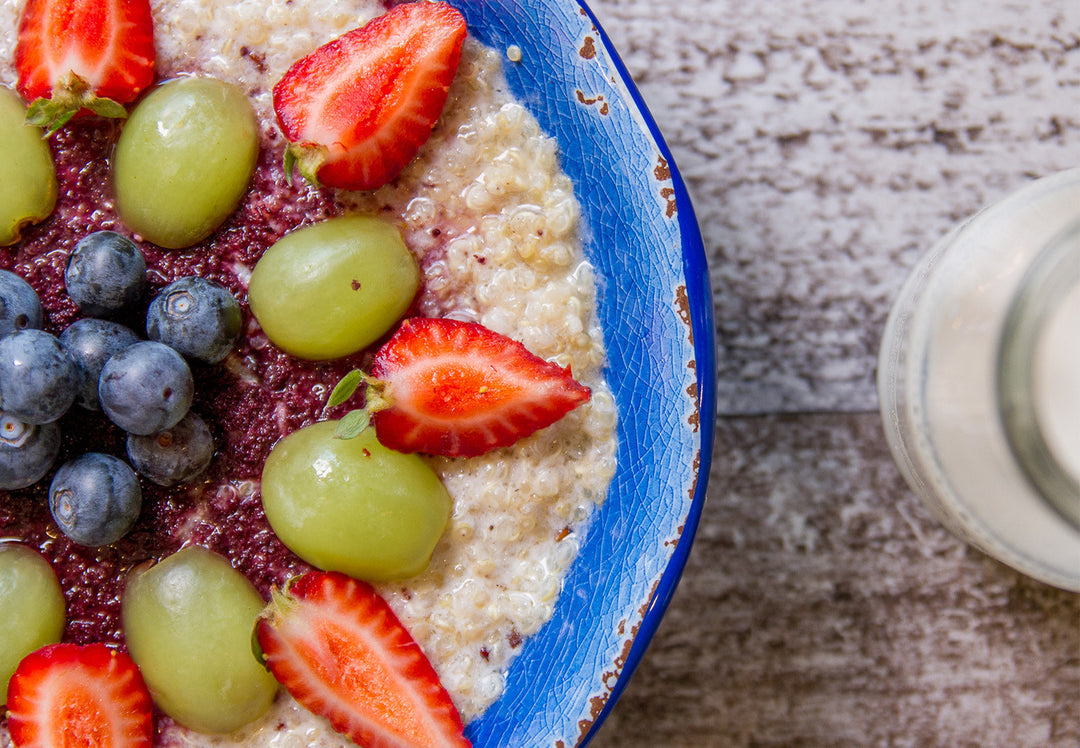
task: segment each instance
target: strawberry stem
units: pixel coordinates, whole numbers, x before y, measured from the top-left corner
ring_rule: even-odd
[[[365,407],[369,413],[373,414],[379,411],[389,408],[393,405],[393,399],[387,391],[387,384],[381,380],[376,379],[368,375],[364,374],[364,380],[367,385],[365,393]]]
[[[299,171],[300,175],[315,188],[320,188],[321,186],[316,174],[328,157],[328,149],[324,146],[306,143],[289,143],[285,150],[283,167],[287,178],[291,181],[293,177],[294,171]]]
[[[345,402],[355,393],[361,383],[365,384],[365,405],[361,408],[354,409],[342,417],[333,437],[340,439],[350,439],[356,437],[369,426],[372,415],[380,410],[388,408],[392,405],[392,399],[386,394],[386,383],[373,377],[359,369],[353,369],[342,378],[333,389],[324,408],[324,412]]]
[[[70,70],[66,75],[57,80],[49,97],[38,98],[29,105],[26,117],[27,124],[45,128],[44,138],[50,137],[67,123],[81,110],[86,109],[99,116],[110,118],[123,118],[127,116],[127,111],[123,105],[112,99],[96,96],[89,82]]]
[[[286,581],[284,587],[273,586],[270,591],[270,599],[257,617],[256,624],[252,629],[251,642],[252,653],[261,665],[269,671],[264,652],[258,638],[261,621],[265,621],[271,627],[279,625],[282,619],[298,607],[298,601],[288,592],[298,577],[293,577]]]

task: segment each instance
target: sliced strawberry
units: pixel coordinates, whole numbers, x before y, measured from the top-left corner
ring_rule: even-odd
[[[106,116],[125,116],[123,104],[131,101],[153,81],[155,55],[152,20],[149,0],[27,0],[21,17],[15,53],[18,92],[31,104],[30,117],[54,131],[82,109]]]
[[[294,580],[284,593],[276,590],[256,629],[257,641],[269,670],[303,706],[329,720],[334,728],[365,748],[396,748],[430,746],[470,746],[464,735],[461,718],[427,658],[384,600],[368,584],[336,572],[310,572]]]
[[[128,655],[101,644],[79,645],[63,643],[45,647],[24,658],[10,680],[7,697],[9,731],[14,745],[20,748],[62,746],[83,746],[87,748],[105,748],[150,747],[152,739],[151,697],[136,665]]]
[[[511,444],[556,421],[591,397],[588,388],[574,380],[569,369],[537,357],[520,343],[480,325],[452,320],[415,318],[405,321],[391,339],[376,353],[372,376],[383,384],[384,407],[374,409],[372,419],[380,442],[394,450],[451,456],[473,456]]]
[[[371,190],[391,181],[414,157],[428,138],[442,110],[460,59],[466,28],[462,14],[445,2],[411,2],[396,6],[367,24],[328,43],[296,62],[273,88],[273,101],[279,123],[290,144],[286,152],[286,169],[291,172],[294,163],[309,181],[346,189]]]

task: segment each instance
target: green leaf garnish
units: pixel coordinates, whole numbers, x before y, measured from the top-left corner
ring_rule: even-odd
[[[87,104],[87,108],[95,114],[102,117],[119,119],[127,117],[127,111],[125,107],[117,101],[103,97],[99,97],[94,99]]]
[[[326,403],[326,409],[330,409],[342,404],[352,397],[359,385],[364,381],[362,371],[355,369],[346,374],[334,387]]]
[[[56,82],[50,97],[38,98],[29,105],[26,116],[26,123],[46,130],[44,137],[48,138],[60,129],[80,111],[85,108],[98,115],[109,118],[126,118],[127,109],[117,101],[95,95],[88,81],[71,71]]]
[[[287,179],[291,182],[295,171],[297,159],[296,154],[291,147],[286,147],[284,154],[283,167]]]
[[[78,109],[73,109],[68,105],[56,102],[46,98],[40,98],[32,102],[28,108],[26,118],[26,124],[45,129],[44,138],[48,138],[61,128],[77,113]]]
[[[342,404],[352,397],[361,383],[366,384],[365,403],[363,408],[352,410],[340,419],[334,437],[340,439],[352,439],[369,426],[372,414],[391,406],[392,401],[385,392],[385,383],[358,369],[354,369],[349,372],[335,385],[327,401],[324,411]]]
[[[370,423],[371,415],[367,409],[363,408],[351,411],[340,420],[333,438],[342,439],[350,439],[355,437],[365,430]]]

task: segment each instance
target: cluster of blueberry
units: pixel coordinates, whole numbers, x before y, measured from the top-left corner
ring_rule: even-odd
[[[38,295],[24,279],[9,271],[0,271],[0,489],[17,490],[37,483],[48,473],[60,451],[59,419],[74,405],[100,411],[127,434],[127,461],[106,453],[84,453],[57,469],[49,488],[49,507],[60,529],[80,545],[99,546],[116,541],[130,530],[142,509],[139,475],[164,487],[192,479],[207,468],[215,447],[207,424],[190,409],[195,384],[187,358],[216,364],[229,353],[241,329],[240,305],[223,286],[193,275],[169,284],[151,301],[146,316],[146,341],[130,328],[110,319],[130,311],[144,296],[147,282],[145,259],[135,242],[115,232],[101,231],[84,236],[69,256],[64,277],[68,296],[87,317],[75,321],[57,337],[43,331],[43,311]]]

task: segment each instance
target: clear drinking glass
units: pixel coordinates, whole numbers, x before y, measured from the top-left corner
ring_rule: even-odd
[[[878,365],[878,390],[886,437],[901,473],[932,512],[958,536],[1021,572],[1055,586],[1080,592],[1080,168],[1038,180],[962,223],[921,259],[902,289],[886,324]]]

